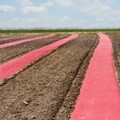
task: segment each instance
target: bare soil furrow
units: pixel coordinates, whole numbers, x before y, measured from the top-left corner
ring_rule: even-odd
[[[108,34],[112,40],[113,50],[114,59],[115,59],[116,73],[118,78],[118,82],[120,86],[120,33],[111,33],[109,34]]]

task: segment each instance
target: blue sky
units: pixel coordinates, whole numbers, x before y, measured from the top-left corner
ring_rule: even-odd
[[[12,28],[116,28],[120,27],[120,0],[0,0],[0,28],[5,28],[3,29]]]

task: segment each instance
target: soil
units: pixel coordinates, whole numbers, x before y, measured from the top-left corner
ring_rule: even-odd
[[[114,55],[115,64],[117,72],[118,82],[120,86],[120,33],[112,33],[110,34],[109,35],[112,40],[113,47],[113,51]]]
[[[44,38],[40,40],[36,40],[34,41],[28,42],[14,46],[9,47],[1,49],[0,52],[0,62],[1,64],[7,61],[16,57],[24,54],[29,51],[36,49],[37,49],[44,46],[54,42],[62,38],[68,37],[70,35],[62,34],[61,35],[57,35],[53,37],[45,38]]]
[[[92,56],[94,49],[98,42],[98,38],[96,34],[81,34],[79,38],[74,41],[72,41],[61,47],[57,50],[43,58],[39,60],[17,75],[13,78],[8,81],[5,85],[0,87],[0,119],[3,120],[33,120],[31,119],[38,120],[69,120],[69,117],[75,103],[78,92],[81,84],[90,59]]]
[[[40,34],[38,35],[25,35],[13,36],[2,39],[0,39],[0,44],[3,44],[16,41],[18,40],[22,40],[32,38],[38,37],[39,36],[40,37],[41,36],[48,35],[46,34]],[[11,37],[12,37],[12,38],[11,39]]]
[[[9,34],[3,35],[5,34],[0,34],[0,42],[1,40],[1,39],[5,39],[6,38],[7,39],[11,37],[16,37],[20,35],[13,35]],[[22,33],[21,37],[23,35]]]
[[[6,38],[12,37],[13,36],[7,35],[0,35],[0,40]]]

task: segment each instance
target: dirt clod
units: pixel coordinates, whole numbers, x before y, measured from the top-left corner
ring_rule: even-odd
[[[27,101],[23,101],[23,103],[26,107],[29,103]]]
[[[5,84],[5,80],[0,80],[0,86],[3,86]]]

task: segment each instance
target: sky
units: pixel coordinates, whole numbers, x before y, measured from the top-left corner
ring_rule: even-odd
[[[29,28],[78,28],[120,28],[120,0],[0,0],[0,28],[5,29]]]

